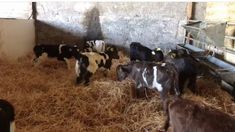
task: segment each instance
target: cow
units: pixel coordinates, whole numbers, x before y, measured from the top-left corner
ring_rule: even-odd
[[[39,64],[39,60],[44,57],[55,58],[56,58],[60,61],[65,61],[69,70],[70,66],[69,59],[73,57],[72,52],[73,49],[78,49],[77,45],[71,46],[65,44],[53,45],[39,44],[41,45],[36,45],[33,50],[34,50],[34,53],[36,57],[34,60],[35,63]]]
[[[183,92],[183,90],[186,86],[190,88],[190,89],[194,94],[196,91],[196,80],[198,71],[197,66],[198,65],[196,60],[185,50],[183,49],[181,49],[177,50],[171,50],[165,57],[163,62],[170,63],[176,67],[179,77],[179,82],[178,82],[180,90],[180,94],[184,93]]]
[[[129,78],[135,81],[135,83],[136,97],[139,98],[143,89],[147,88],[152,89],[154,89],[160,92],[160,97],[162,100],[167,97],[168,92],[176,91],[175,92],[176,96],[177,95],[179,94],[178,81],[178,77],[176,69],[173,65],[167,63],[159,64],[151,62],[146,62],[144,61],[140,62],[136,62],[132,61],[127,64],[123,65],[118,65],[116,69],[117,76],[117,80],[120,81],[125,80],[123,79]]]
[[[13,105],[9,102],[5,100],[1,99],[0,100],[0,132],[14,132],[15,126],[14,119],[15,121],[15,111]]]
[[[79,52],[79,51],[74,49],[73,52],[73,54],[76,60],[75,69],[75,70],[77,77],[76,81],[78,85],[79,84],[84,80],[85,80],[84,85],[88,85],[90,81],[90,78],[97,70],[98,69],[102,67],[106,69],[106,71],[111,69],[112,61],[114,59],[119,59],[118,52],[116,49],[112,48],[107,50],[106,51],[101,53],[95,52]]]
[[[92,52],[90,51],[97,52],[104,52],[105,50],[105,46],[106,48],[105,42],[102,40],[89,40],[88,42],[87,40],[84,46],[84,50],[83,48],[84,52]]]
[[[171,127],[172,125],[173,132],[233,132],[235,129],[235,118],[214,108],[209,107],[205,105],[199,105],[197,102],[186,99],[183,99],[179,97],[176,97],[172,100],[167,100],[163,103],[166,103],[167,107],[167,119],[164,128],[166,132],[170,125]]]
[[[140,61],[149,61],[153,62],[151,61],[159,62],[163,61],[164,57],[164,55],[162,51],[160,50],[152,50],[147,47],[146,47],[142,45],[138,42],[132,42],[130,45],[130,60],[133,61],[139,60]]]

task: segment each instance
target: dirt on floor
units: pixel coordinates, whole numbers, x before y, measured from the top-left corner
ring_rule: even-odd
[[[55,59],[47,59],[39,65],[35,67],[33,64],[33,55],[30,56],[19,59],[16,63],[12,63],[4,60],[0,60],[0,98],[8,100],[14,105],[16,112],[16,132],[75,132],[84,131],[95,132],[99,131],[104,132],[119,132],[132,131],[136,132],[145,131],[158,131],[163,125],[165,119],[163,113],[158,93],[154,92],[148,100],[144,99],[135,99],[131,98],[130,88],[134,86],[133,81],[127,80],[120,82],[116,81],[116,76],[115,69],[118,64],[126,63],[129,59],[123,55],[122,55],[120,60],[115,60],[111,70],[106,78],[101,70],[97,71],[93,77],[89,86],[77,85],[75,83],[75,72],[74,67],[68,70],[64,62],[59,62]],[[200,79],[197,81],[198,87],[198,95],[192,94],[189,90],[185,89],[185,93],[182,97],[197,101],[213,107],[235,116],[235,104],[231,100],[231,96],[224,91],[212,81],[204,79]],[[72,63],[74,66],[75,60],[71,60]]]

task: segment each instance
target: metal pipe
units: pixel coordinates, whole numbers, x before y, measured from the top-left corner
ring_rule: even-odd
[[[231,36],[225,36],[226,39],[230,39],[235,40],[235,37]]]
[[[226,21],[210,21],[196,20],[187,20],[190,22],[197,22],[201,21],[207,23],[213,23],[211,24],[215,23],[219,24],[224,23],[226,23]],[[235,23],[229,23],[230,24],[235,24]],[[227,24],[228,24],[228,23],[227,23]]]
[[[196,27],[183,25],[183,27],[187,27],[193,29],[199,30],[203,28],[198,28]]]
[[[224,89],[225,87],[225,90],[229,92],[231,95],[233,90],[234,90],[233,86],[232,86],[223,80],[221,80],[221,84]],[[233,94],[233,96],[234,96],[234,95]]]
[[[221,68],[225,69],[229,69],[230,72],[235,72],[235,66],[232,65],[221,60],[209,55],[208,57],[207,55],[207,60],[210,62],[215,64]]]
[[[230,26],[235,26],[235,22],[227,22],[227,25]]]
[[[207,45],[209,44],[206,43],[192,38],[186,37],[187,39],[191,40],[202,43],[202,44]]]

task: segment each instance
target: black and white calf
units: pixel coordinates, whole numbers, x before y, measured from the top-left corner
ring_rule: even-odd
[[[141,88],[142,90],[146,88],[155,89],[160,92],[161,99],[163,99],[167,97],[168,92],[175,91],[176,95],[180,94],[179,93],[177,73],[175,67],[168,63],[158,64],[151,62],[130,62],[129,64],[123,65],[119,65],[116,70],[117,74],[117,78],[120,82],[121,81],[128,77],[129,78],[134,80],[135,81],[136,89],[136,96],[139,97],[141,93]]]
[[[110,70],[112,64],[112,60],[115,59],[119,59],[118,52],[118,51],[114,49],[109,49],[111,50],[107,50],[105,53],[91,52],[85,52],[81,53],[76,50],[74,50],[73,54],[76,59],[75,70],[77,77],[77,84],[81,83],[84,79],[85,80],[84,84],[87,85],[89,84],[90,78],[97,70],[98,69],[102,67],[106,69],[106,70]]]
[[[43,44],[39,45],[36,45],[33,50],[34,50],[34,51],[36,58],[35,57],[34,62],[37,62],[38,65],[39,61],[39,60],[45,58],[43,57],[56,58],[61,61],[65,61],[67,64],[68,68],[70,68],[70,66],[69,59],[73,57],[72,51],[74,50],[72,49],[76,49],[77,51],[77,47],[76,45],[72,46],[66,45],[67,44],[52,45],[48,45]]]
[[[178,50],[173,50],[169,52],[166,56],[164,61],[168,63],[170,63],[176,67],[178,74],[179,82],[180,94],[182,93],[184,88],[187,87],[189,87],[192,92],[195,93],[196,89],[196,81],[198,69],[197,70],[197,65],[198,65],[195,59],[191,56],[190,55],[186,50],[180,49]]]
[[[12,104],[5,100],[0,99],[0,132],[14,132],[15,128],[15,122],[14,124],[15,116],[15,112],[14,108]]]
[[[162,51],[160,50],[152,50],[147,47],[144,46],[137,42],[132,42],[130,45],[130,60],[133,61],[139,60],[140,61],[154,61],[159,62],[163,61],[164,57],[164,55]]]
[[[105,52],[105,48],[106,46],[104,41],[102,40],[89,40],[91,41],[86,41],[85,45],[83,50],[86,52],[92,52],[90,51],[99,52]]]

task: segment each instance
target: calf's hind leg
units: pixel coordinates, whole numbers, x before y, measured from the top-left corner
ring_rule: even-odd
[[[81,66],[77,72],[76,70],[76,74],[78,74],[77,78],[76,79],[76,83],[79,84],[81,83],[83,79],[85,74],[85,71]],[[78,71],[79,71],[79,72],[78,73]]]
[[[196,91],[196,76],[194,76],[190,78],[189,81],[188,88],[190,88],[190,89],[195,95]]]
[[[86,71],[84,78],[85,80],[84,85],[89,85],[90,78],[92,75],[92,73],[88,71]]]
[[[146,90],[145,89],[147,88],[143,87],[139,87],[141,88],[136,88],[136,96],[137,98],[141,98],[146,97],[146,93],[145,95]]]

